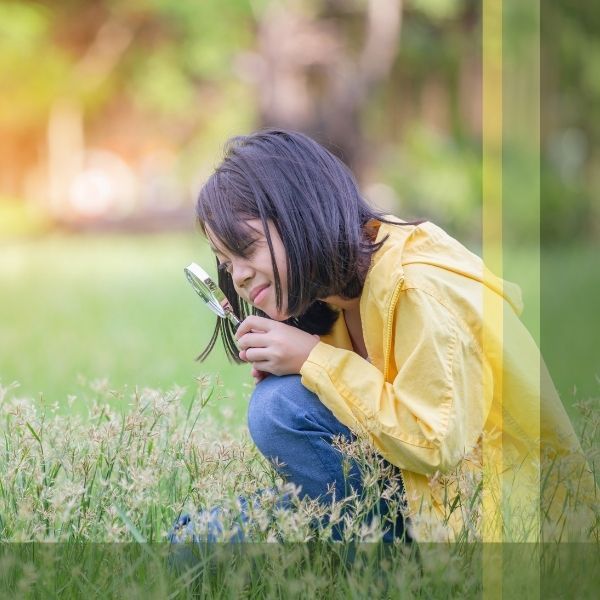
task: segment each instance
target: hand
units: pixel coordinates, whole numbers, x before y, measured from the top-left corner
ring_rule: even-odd
[[[243,360],[253,364],[253,376],[256,382],[262,380],[261,373],[271,373],[277,375],[298,374],[303,364],[313,348],[320,340],[319,336],[309,334],[301,330],[281,322],[256,316],[250,316],[243,321],[236,332],[236,336],[240,350],[239,356]]]
[[[269,373],[260,370],[253,367],[252,370],[251,374],[254,380],[255,384],[256,385],[262,381],[263,379],[269,375]]]

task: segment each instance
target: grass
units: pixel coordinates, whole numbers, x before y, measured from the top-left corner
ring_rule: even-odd
[[[175,384],[193,390],[196,377],[210,374],[225,381],[226,397],[213,413],[220,420],[222,408],[236,424],[244,423],[246,403],[252,384],[248,366],[229,365],[219,347],[204,365],[193,361],[211,335],[214,320],[188,285],[181,270],[192,260],[212,267],[213,261],[198,234],[110,235],[60,235],[0,242],[0,286],[2,293],[0,320],[0,383],[20,382],[22,395],[42,397],[46,403],[80,413],[85,412],[87,383],[107,381],[115,388],[153,387],[166,390]],[[542,347],[547,364],[572,418],[576,418],[575,402],[596,393],[600,359],[594,327],[600,302],[600,282],[597,276],[598,249],[592,245],[550,249],[542,254],[542,305],[537,304],[540,272],[536,253],[525,250],[505,253],[505,277],[517,281],[523,289],[526,307],[522,318]],[[78,397],[67,405],[70,395]]]
[[[600,378],[600,350],[598,346],[598,308],[600,304],[600,271],[597,263],[600,252],[600,243],[586,245],[577,244],[569,247],[549,249],[542,253],[542,285],[543,301],[541,307],[541,348],[562,398],[568,407],[575,398],[587,398],[596,395]]]
[[[191,261],[213,264],[198,236],[187,234],[154,235],[58,235],[0,243],[0,285],[3,293],[0,317],[0,456],[0,541],[0,570],[0,588],[10,597],[154,598],[199,596],[220,598],[309,597],[353,598],[374,597],[480,597],[485,590],[486,560],[498,571],[494,550],[477,543],[419,545],[420,560],[403,546],[380,548],[378,527],[364,527],[361,517],[385,490],[376,485],[368,486],[370,497],[350,500],[346,531],[360,543],[329,545],[331,528],[313,526],[324,514],[324,507],[295,499],[295,512],[277,511],[269,504],[256,510],[249,532],[257,543],[240,547],[223,543],[173,568],[173,549],[163,541],[180,513],[194,514],[198,507],[224,507],[223,535],[235,531],[236,497],[272,487],[290,493],[250,442],[244,425],[251,380],[248,367],[228,365],[220,349],[202,366],[192,360],[210,337],[214,320],[190,288],[181,269]],[[578,420],[574,401],[597,393],[598,356],[593,328],[597,308],[596,249],[590,246],[553,250],[543,255],[541,328],[535,301],[539,275],[535,253],[522,252],[507,257],[504,275],[522,284],[527,308],[522,318],[542,344],[547,361],[572,418],[587,429],[585,448],[591,463],[595,463],[599,414],[593,404],[586,405],[584,418]],[[501,586],[506,595],[566,597],[576,588],[579,598],[596,597],[599,553],[570,543],[566,551],[517,544],[502,550]],[[11,381],[20,381],[20,387],[7,388]],[[364,464],[367,476],[374,462]]]
[[[18,380],[23,395],[42,398],[45,403],[80,413],[85,412],[87,383],[107,381],[115,388],[149,387],[167,389],[175,385],[193,389],[196,377],[211,373],[227,383],[221,405],[213,408],[218,419],[222,408],[239,424],[245,420],[245,404],[252,382],[249,367],[229,364],[219,346],[203,365],[193,360],[209,339],[215,320],[191,289],[183,273],[183,267],[193,261],[212,267],[213,262],[199,236],[180,234],[132,236],[110,235],[67,236],[61,235],[2,243],[0,247],[0,287],[2,291],[2,309],[0,313],[0,381],[5,384]],[[70,394],[78,397],[67,404]]]
[[[96,386],[89,390],[91,399],[86,416],[61,414],[56,407],[40,407],[37,401],[17,395],[15,389],[0,388],[0,541],[0,588],[8,597],[131,598],[279,598],[283,597],[380,598],[476,598],[493,590],[484,573],[500,577],[504,593],[519,597],[561,597],[562,592],[577,590],[577,598],[592,598],[597,591],[598,546],[568,544],[566,553],[557,545],[511,544],[499,551],[498,545],[484,546],[470,530],[454,544],[379,545],[385,523],[376,519],[368,526],[364,518],[394,486],[394,480],[367,443],[340,444],[340,451],[358,462],[366,489],[362,498],[354,495],[329,506],[297,497],[295,489],[282,481],[251,444],[244,428],[219,426],[205,410],[210,397],[221,392],[206,381],[197,387],[189,403],[180,389],[126,393]],[[219,505],[221,532],[213,544],[166,544],[166,536],[179,515]],[[591,461],[594,457],[593,441],[600,425],[598,406],[586,405],[588,428],[583,447]],[[240,523],[238,497],[251,498],[267,489],[275,491],[250,508],[251,520]],[[332,527],[344,523],[344,543],[331,543]],[[241,528],[249,544],[227,543]],[[208,530],[200,517],[193,528],[202,540]],[[469,508],[477,504],[475,487],[466,487]],[[291,498],[292,510],[281,510],[277,501],[284,495]],[[453,511],[457,500],[449,495],[446,508]],[[116,393],[121,411],[110,408]]]

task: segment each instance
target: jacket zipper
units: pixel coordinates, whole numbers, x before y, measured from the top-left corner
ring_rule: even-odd
[[[395,307],[396,304],[401,291],[401,284],[403,281],[403,277],[397,284],[393,294],[387,316],[386,331],[386,342],[384,358],[384,381],[387,381],[389,371],[388,367],[392,341],[392,336],[391,332],[394,315]],[[398,470],[404,494],[406,498],[406,507],[409,508],[408,497],[408,492],[406,488],[404,476],[401,468],[398,466]]]
[[[403,280],[402,278],[398,283],[393,294],[388,312],[386,326],[386,342],[384,358],[384,380],[387,381],[389,370],[388,366],[389,362],[389,356],[391,351],[392,337],[391,330],[394,316],[395,306],[401,291],[401,284]]]

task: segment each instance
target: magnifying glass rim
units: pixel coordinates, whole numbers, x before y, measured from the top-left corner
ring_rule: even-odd
[[[225,300],[226,298],[221,290],[211,277],[200,266],[195,263],[191,263],[183,269],[187,278],[196,292],[209,307],[219,316],[226,318],[228,313],[219,302]],[[210,296],[207,298],[199,291],[197,283],[202,284]]]

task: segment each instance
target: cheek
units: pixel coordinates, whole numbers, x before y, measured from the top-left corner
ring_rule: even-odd
[[[244,297],[243,292],[243,290],[237,286],[233,281],[232,279],[232,283],[235,290],[237,294],[240,298],[242,298]]]

